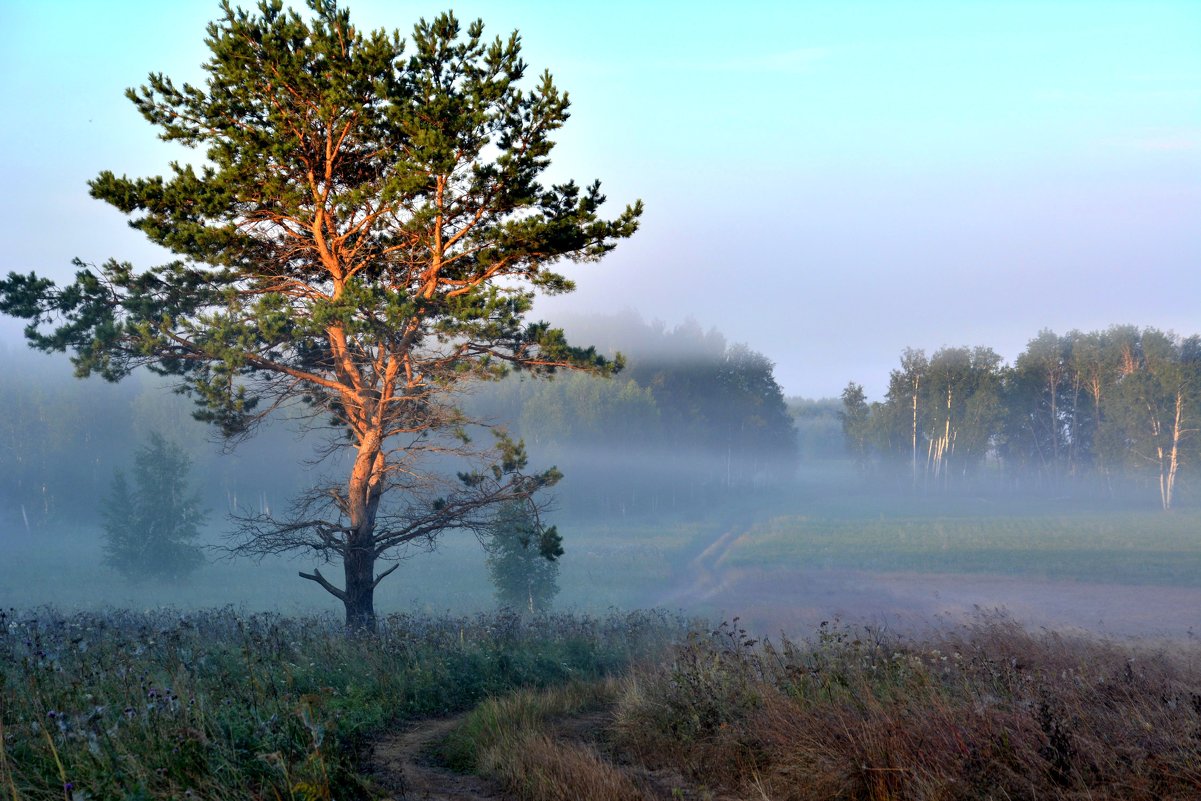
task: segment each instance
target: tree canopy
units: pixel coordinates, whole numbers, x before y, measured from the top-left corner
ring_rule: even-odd
[[[558,477],[554,470],[528,474],[522,444],[501,437],[490,451],[470,443],[470,423],[455,400],[466,381],[494,379],[512,367],[543,373],[566,367],[607,373],[617,366],[589,349],[571,347],[559,329],[526,320],[536,290],[554,294],[574,288],[554,263],[597,260],[638,228],[640,202],[606,220],[599,182],[544,184],[555,133],[568,118],[568,98],[545,72],[527,89],[519,34],[487,40],[479,20],[463,28],[451,12],[418,23],[408,44],[395,32],[359,30],[334,0],[310,0],[307,17],[267,0],[251,12],[223,3],[221,17],[208,26],[204,85],[178,84],[159,72],[127,96],[162,137],[202,152],[196,164],[172,163],[166,177],[130,178],[105,171],[90,183],[91,194],[130,215],[129,224],[179,258],[144,271],[114,259],[95,267],[78,260],[75,282],[61,287],[32,273],[0,281],[0,311],[29,320],[26,336],[37,349],[71,352],[77,373],[117,380],[141,366],[172,376],[197,403],[196,414],[233,438],[245,435],[277,408],[306,413],[335,431],[329,449],[349,448],[348,475],[312,489],[284,517],[247,516],[235,550],[255,555],[301,549],[345,567],[341,588],[316,571],[304,574],[344,602],[350,626],[374,625],[372,591],[391,568],[377,575],[373,565],[409,542],[428,541],[451,526],[483,531],[495,504],[527,500]],[[452,481],[428,467],[428,457],[449,454],[473,462]]]

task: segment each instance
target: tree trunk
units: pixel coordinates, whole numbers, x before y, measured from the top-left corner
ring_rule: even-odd
[[[344,601],[347,630],[374,633],[376,625],[376,619],[373,600],[375,585],[374,567],[375,557],[373,552],[371,534],[358,531],[350,540],[344,560]]]
[[[912,480],[914,489],[916,489],[917,481],[917,472],[916,468],[917,462],[917,437],[918,425],[917,421],[918,411],[918,399],[919,383],[920,379],[915,378],[913,383],[912,400],[912,425],[911,434],[912,456]]]
[[[1182,435],[1183,412],[1185,399],[1182,391],[1177,390],[1175,401],[1175,412],[1171,445],[1164,487],[1161,493],[1165,512],[1172,508],[1175,481],[1180,461],[1180,446]]]
[[[348,483],[348,507],[350,527],[343,555],[344,579],[343,599],[348,630],[373,633],[375,629],[374,590],[378,582],[374,572],[376,558],[374,533],[380,496],[380,485],[383,463],[378,432],[372,432],[362,443]]]

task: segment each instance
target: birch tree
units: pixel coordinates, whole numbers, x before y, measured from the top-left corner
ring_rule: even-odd
[[[1145,329],[1141,337],[1142,367],[1123,377],[1122,388],[1129,421],[1128,434],[1130,438],[1132,454],[1139,462],[1150,465],[1155,475],[1161,507],[1166,511],[1171,509],[1175,500],[1177,481],[1181,468],[1192,456],[1196,437],[1201,427],[1201,337],[1194,336],[1184,339],[1153,329]]]

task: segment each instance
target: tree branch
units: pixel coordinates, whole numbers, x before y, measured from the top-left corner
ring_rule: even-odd
[[[379,585],[381,581],[393,572],[401,565],[398,562],[380,574],[374,579],[372,586],[373,589]]]
[[[322,576],[318,569],[314,569],[312,574],[301,572],[298,575],[302,578],[316,582],[328,592],[343,602],[347,602],[347,596],[345,592],[339,589]],[[379,578],[376,582],[378,585]]]

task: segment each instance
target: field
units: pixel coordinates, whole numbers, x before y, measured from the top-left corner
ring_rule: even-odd
[[[846,801],[1035,799],[1121,801],[1196,798],[1201,792],[1201,653],[1195,640],[1157,648],[1027,631],[995,614],[922,637],[902,636],[869,626],[822,625],[807,638],[758,642],[734,623],[707,630],[656,614],[523,620],[506,614],[468,618],[393,616],[384,620],[379,637],[346,637],[335,620],[216,612],[73,614],[8,610],[0,615],[0,794],[9,801],[207,799],[352,799],[416,797],[462,801],[648,800],[663,799]]]
[[[383,798],[402,789],[455,787],[459,798],[761,798],[784,799],[1188,798],[1201,794],[1196,732],[1201,731],[1201,655],[1192,632],[1201,598],[1201,514],[1027,507],[1022,514],[984,503],[870,505],[832,496],[805,504],[809,515],[789,514],[798,501],[783,499],[731,511],[708,524],[676,519],[616,525],[568,524],[559,604],[568,614],[534,620],[489,612],[493,601],[478,542],[450,539],[434,554],[415,554],[378,595],[384,622],[379,639],[347,638],[324,595],[294,576],[303,562],[214,562],[187,585],[131,584],[98,566],[98,532],[83,528],[10,541],[0,575],[0,767],[0,794],[14,801],[180,798],[324,799]],[[714,620],[742,617],[717,628],[661,613],[602,612],[612,606],[673,608]],[[1135,644],[1098,640],[1094,634],[1029,634],[1030,625],[1140,638]]]
[[[1201,515],[1194,513],[1128,512],[1113,514],[970,516],[944,516],[829,518],[792,516],[778,517],[749,529],[726,553],[722,562],[728,567],[803,566],[828,570],[895,571],[934,573],[981,573],[1049,579],[1201,587]]]
[[[738,615],[759,634],[804,634],[824,619],[926,621],[939,617],[962,618],[977,608],[1005,608],[1023,624],[1086,628],[1114,636],[1186,637],[1199,622],[1193,612],[1201,603],[1201,511],[1114,511],[1052,503],[1012,505],[987,500],[923,501],[866,499],[832,493],[822,497],[758,499],[703,523],[685,518],[561,521],[567,553],[561,560],[559,609],[596,615],[613,608],[661,607],[716,619]],[[100,565],[100,532],[94,528],[63,528],[32,534],[9,530],[0,542],[8,558],[0,562],[0,605],[28,608],[51,603],[65,610],[97,607],[206,609],[231,604],[240,609],[301,615],[339,612],[336,601],[295,573],[312,565],[304,560],[228,561],[217,557],[187,582],[133,584]],[[474,614],[495,606],[481,547],[474,538],[450,534],[434,553],[416,552],[376,592],[381,613]]]

